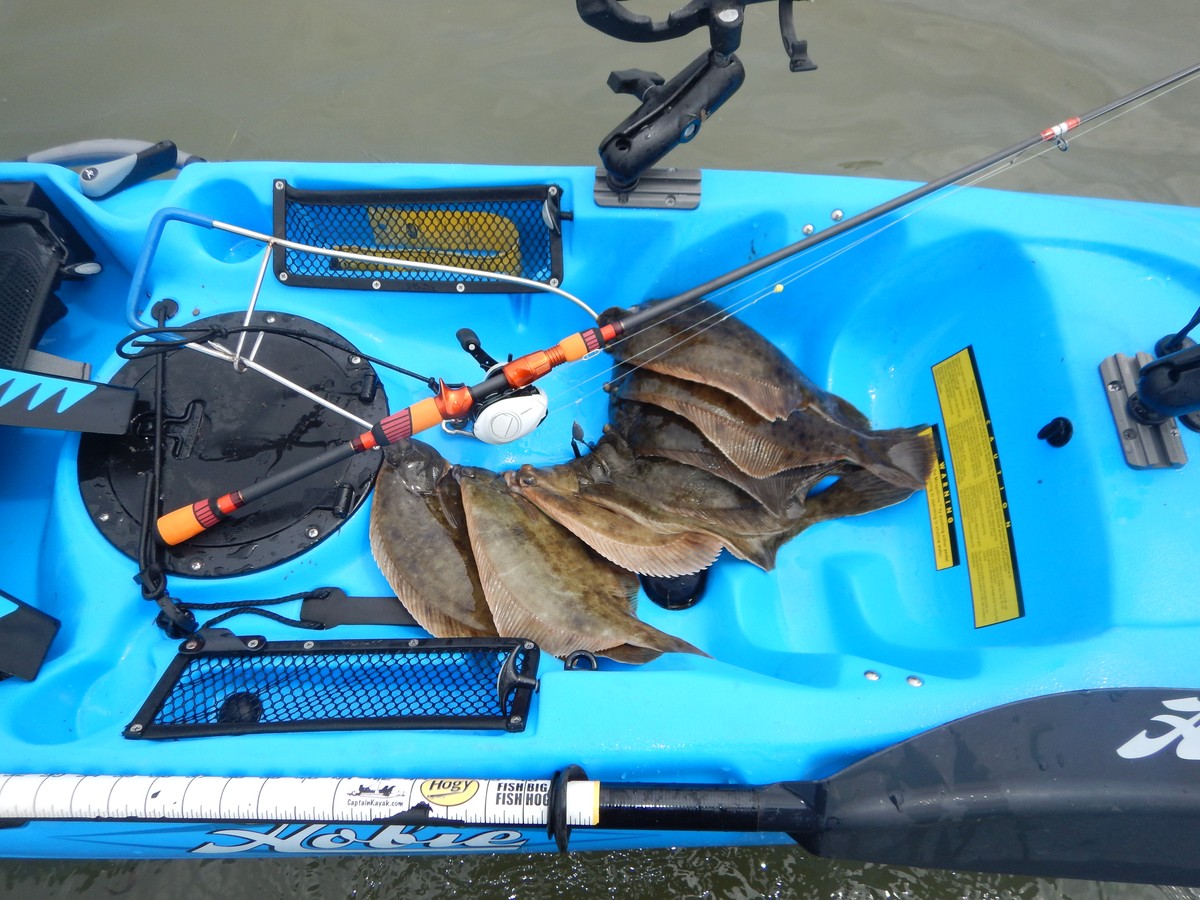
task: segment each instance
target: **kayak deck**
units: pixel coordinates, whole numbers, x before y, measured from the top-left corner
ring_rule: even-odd
[[[944,495],[818,525],[785,546],[769,574],[725,554],[711,570],[703,600],[689,610],[667,611],[642,598],[642,619],[705,650],[712,658],[671,653],[638,668],[602,661],[596,671],[569,670],[544,654],[524,730],[313,731],[165,741],[128,740],[121,735],[179,649],[155,624],[156,607],[139,596],[136,562],[114,547],[80,494],[79,435],[31,428],[0,427],[0,490],[8,564],[0,588],[62,622],[37,679],[0,683],[1,773],[542,779],[573,762],[606,779],[750,784],[824,776],[923,729],[999,704],[1062,691],[1147,686],[1184,688],[1195,681],[1186,650],[1200,635],[1200,612],[1185,590],[1197,470],[1136,471],[1124,463],[1097,366],[1107,355],[1145,350],[1187,321],[1200,295],[1200,210],[970,189],[868,227],[869,241],[847,236],[710,297],[723,306],[762,296],[738,314],[769,337],[817,383],[858,405],[878,429],[936,422],[946,458]],[[96,203],[76,194],[67,172],[46,166],[0,166],[0,180],[37,180],[96,252],[104,272],[60,288],[69,313],[47,331],[41,349],[94,364],[94,380],[109,381],[125,363],[112,350],[127,333],[126,299],[154,212],[175,208],[270,234],[276,182],[312,191],[553,185],[562,191],[562,285],[598,310],[666,297],[788,243],[836,209],[855,214],[904,187],[878,180],[706,171],[698,211],[612,209],[593,204],[593,170],[281,163],[203,163]],[[472,380],[478,370],[453,339],[456,328],[471,327],[493,354],[526,354],[590,324],[582,311],[552,294],[384,291],[298,287],[266,277],[256,308],[318,322],[363,351],[451,382]],[[264,256],[261,242],[217,230],[177,222],[165,227],[146,275],[146,304],[172,297],[181,309],[172,326],[244,311]],[[229,577],[170,576],[171,596],[193,603],[273,598],[331,585],[360,598],[391,594],[368,549],[369,498],[331,534],[279,565]],[[528,437],[500,446],[431,431],[430,439],[450,461],[500,470],[569,459],[574,421],[595,441],[608,420],[609,359],[602,355],[556,370],[539,383],[552,400],[548,419]],[[0,832],[0,853],[15,855],[176,854],[196,846],[195,835],[113,847],[101,828],[39,824]],[[423,639],[414,626],[341,625],[323,635],[244,615],[223,626],[267,641]],[[378,369],[392,411],[427,395],[421,384]],[[597,847],[700,840],[600,833]],[[1053,448],[1037,433],[1057,416],[1071,421],[1072,438]],[[971,416],[972,382],[986,405]],[[969,540],[1004,538],[985,548]]]

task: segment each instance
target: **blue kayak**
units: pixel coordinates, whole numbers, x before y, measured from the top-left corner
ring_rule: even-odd
[[[302,853],[483,852],[799,842],[812,853],[920,865],[1198,885],[1200,717],[1200,610],[1188,597],[1200,476],[1185,412],[1165,400],[1148,413],[1127,401],[1175,350],[1155,344],[1179,332],[1200,302],[1200,209],[962,188],[892,213],[705,293],[708,300],[757,331],[819,387],[855,405],[877,430],[928,424],[937,460],[922,490],[888,508],[819,523],[781,546],[769,571],[724,552],[684,602],[654,602],[644,581],[636,616],[707,654],[670,652],[638,665],[583,652],[561,659],[524,635],[436,638],[409,617],[373,556],[369,531],[381,445],[418,433],[450,463],[496,472],[559,465],[589,452],[609,422],[613,361],[593,312],[648,308],[902,194],[914,186],[873,179],[704,170],[650,206],[627,202],[591,168],[201,161],[101,198],[87,196],[75,171],[47,163],[0,163],[0,290],[8,335],[0,372],[0,494],[6,562],[0,588],[0,814],[0,854],[15,857],[158,857]],[[493,441],[472,433],[493,403],[528,397],[536,374],[538,414],[492,408]],[[468,328],[495,367],[482,366],[458,331]],[[1165,375],[1173,386],[1191,370],[1186,357]]]

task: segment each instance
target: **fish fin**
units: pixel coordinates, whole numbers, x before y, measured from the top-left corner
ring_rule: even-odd
[[[805,401],[789,395],[780,385],[746,377],[739,377],[735,372],[722,372],[723,378],[714,379],[712,373],[692,368],[685,363],[676,363],[672,358],[664,357],[647,361],[644,366],[653,371],[681,380],[716,387],[736,397],[759,416],[770,421],[785,419]]]
[[[636,544],[577,523],[560,522],[597,552],[617,565],[636,573],[666,577],[678,576],[702,571],[713,564],[721,552],[721,542],[708,535],[696,532],[666,534],[639,527],[633,520],[626,519],[626,531],[635,529],[645,534],[645,542]],[[622,518],[612,513],[614,519]]]
[[[668,640],[656,640],[653,646],[631,643],[622,644],[612,648],[606,648],[595,652],[617,661],[632,664],[639,664],[650,661],[667,652],[689,653],[712,659],[711,655],[684,640],[654,629]]]
[[[935,461],[935,453],[932,441],[927,433],[928,426],[870,432],[868,438],[875,451],[871,460],[859,460],[863,467],[872,471],[881,478],[897,486],[919,490],[924,488]]]
[[[786,469],[828,460],[816,459],[805,453],[803,448],[774,440],[760,431],[730,420],[702,406],[679,401],[674,410],[689,419],[736,466],[751,477],[762,478],[772,476]]]
[[[789,469],[765,478],[757,478],[744,472],[721,454],[719,460],[715,461],[701,452],[693,452],[667,450],[656,452],[662,457],[701,469],[716,476],[740,489],[759,502],[774,515],[793,515],[800,510],[791,509],[795,499],[803,507],[804,492],[811,483],[808,479],[785,477],[800,469]]]
[[[627,644],[623,644],[612,648],[606,648],[597,654],[622,663],[633,665],[640,665],[654,660],[662,655],[662,651]]]
[[[724,546],[735,556],[756,566],[764,571],[770,571],[774,568],[778,549],[792,537],[804,529],[803,527],[781,530],[766,534],[728,534],[723,537]]]
[[[912,495],[915,489],[894,484],[881,478],[869,470],[860,469],[845,474],[826,489],[809,497],[808,512],[809,524],[830,519],[860,515],[900,503]]]
[[[564,495],[549,489],[526,485],[518,487],[519,494],[606,559],[632,572],[668,577],[698,572],[710,566],[721,552],[721,543],[709,535],[691,532],[665,533],[651,529],[617,511],[592,502],[578,494]]]

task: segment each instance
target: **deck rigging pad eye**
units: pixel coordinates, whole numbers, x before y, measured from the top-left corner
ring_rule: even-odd
[[[214,496],[235,483],[254,483],[276,469],[300,463],[361,432],[362,427],[256,372],[239,372],[228,362],[182,347],[167,353],[163,426],[164,460],[161,489],[162,507],[168,509],[201,496]],[[377,453],[357,454],[331,471],[314,473],[260,503],[249,503],[238,513],[181,547],[164,547],[163,567],[170,574],[205,577],[250,573],[290,559],[322,541],[361,506],[382,459]],[[146,473],[151,469],[154,443],[153,386],[154,354],[144,353],[123,366],[112,383],[140,389],[131,432],[124,436],[86,435],[81,441],[78,464],[80,490],[93,521],[111,543],[136,561],[142,529]],[[349,348],[349,342],[313,321],[281,312],[255,312],[250,325],[268,325],[256,355],[257,362],[364,420],[377,421],[389,413],[383,388],[363,389],[378,379],[371,365],[360,357],[316,340],[322,338]],[[242,326],[244,312],[198,320],[193,326],[232,329]]]

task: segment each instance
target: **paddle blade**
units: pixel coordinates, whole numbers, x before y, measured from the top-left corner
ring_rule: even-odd
[[[44,374],[0,368],[0,425],[6,425],[109,434],[124,434],[128,430],[133,407],[137,395],[134,389]]]
[[[40,611],[0,589],[0,680],[12,676],[29,682],[37,676],[60,626],[59,620]]]
[[[795,835],[802,845],[816,855],[922,867],[962,869],[1039,876],[1200,886],[1200,690],[1132,689],[1065,693],[1005,705],[952,722],[885,749],[829,778],[816,798],[821,823],[812,835]]]

